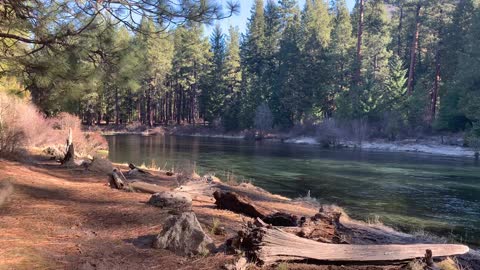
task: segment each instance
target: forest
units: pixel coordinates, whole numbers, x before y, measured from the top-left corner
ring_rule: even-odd
[[[227,13],[221,14],[218,6],[193,6],[198,1],[183,1],[192,5],[189,13],[176,10],[176,15],[166,4],[161,16],[145,7],[139,12],[134,8],[126,12],[110,3],[95,9],[91,1],[84,1],[84,7],[66,1],[2,1],[0,5],[0,89],[32,100],[48,117],[67,112],[79,115],[86,125],[112,124],[121,125],[138,122],[148,126],[160,125],[199,124],[221,127],[226,131],[247,129],[288,130],[296,126],[334,119],[338,122],[368,126],[369,135],[392,139],[424,133],[449,132],[464,132],[468,143],[475,145],[480,135],[480,48],[478,42],[480,35],[480,9],[478,0],[389,0],[358,0],[353,10],[349,11],[344,0],[321,1],[307,0],[303,6],[295,0],[254,0],[245,34],[232,26],[226,33],[217,22],[210,35],[206,35],[204,24],[233,15],[239,3],[229,3]]]

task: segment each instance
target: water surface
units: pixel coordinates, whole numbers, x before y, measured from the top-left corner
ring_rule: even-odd
[[[306,195],[308,191],[322,203],[336,204],[344,208],[352,217],[364,220],[373,220],[377,219],[386,224],[405,231],[428,232],[479,246],[480,242],[480,165],[471,158],[453,158],[423,154],[323,149],[319,146],[288,144],[269,142],[251,142],[235,139],[171,136],[116,135],[107,137],[110,149],[108,157],[115,162],[133,162],[137,164],[155,165],[167,169],[195,164],[199,173],[214,172],[218,175],[232,174],[239,179],[246,179],[271,192],[294,198]]]

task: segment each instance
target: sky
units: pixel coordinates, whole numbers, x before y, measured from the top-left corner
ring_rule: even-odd
[[[240,10],[238,14],[226,19],[222,20],[219,22],[224,32],[224,33],[228,33],[229,26],[237,26],[241,33],[245,33],[246,27],[248,20],[251,15],[251,9],[254,3],[254,0],[239,0],[240,6]],[[356,0],[346,0],[347,5],[350,11],[352,10]],[[214,26],[207,26],[206,31],[206,35],[210,35]],[[299,4],[302,9],[304,7],[305,0],[299,0]]]

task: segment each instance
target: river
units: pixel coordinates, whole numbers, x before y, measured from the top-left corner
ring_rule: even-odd
[[[199,173],[213,172],[220,176],[233,175],[238,179],[249,181],[271,192],[294,198],[305,196],[310,190],[310,196],[322,203],[335,204],[344,208],[351,217],[363,220],[379,221],[402,231],[433,234],[480,247],[480,165],[471,158],[457,158],[411,153],[322,149],[318,146],[278,143],[280,142],[252,142],[236,139],[172,136],[114,135],[106,137],[109,143],[109,157],[112,161],[121,163],[130,162],[149,165],[154,164],[158,167],[169,169],[195,165]]]

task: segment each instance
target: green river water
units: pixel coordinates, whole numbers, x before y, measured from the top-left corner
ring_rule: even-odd
[[[109,158],[115,162],[131,162],[149,165],[153,162],[159,167],[166,168],[189,166],[194,163],[199,173],[213,172],[220,176],[231,173],[238,179],[245,179],[271,192],[294,198],[305,196],[308,192],[321,203],[335,204],[344,208],[350,216],[363,220],[379,220],[386,224],[403,231],[427,232],[480,247],[480,164],[471,158],[455,158],[423,154],[407,153],[323,149],[319,146],[278,143],[279,142],[251,142],[238,139],[230,139],[176,136],[107,135],[109,146]]]

